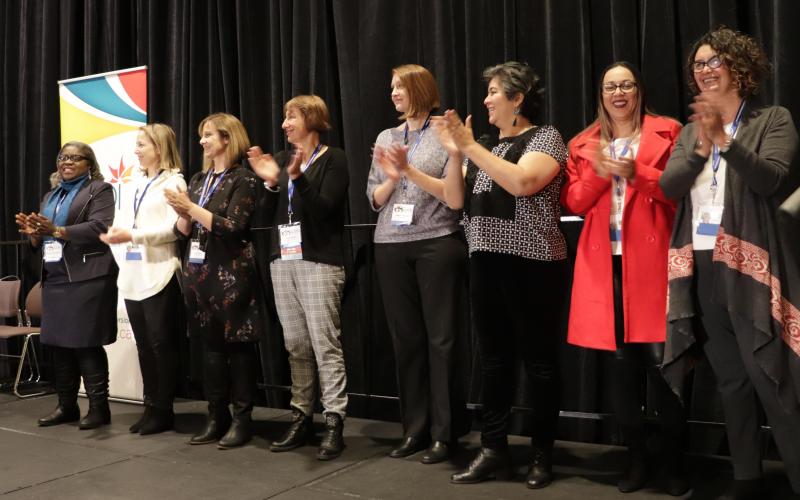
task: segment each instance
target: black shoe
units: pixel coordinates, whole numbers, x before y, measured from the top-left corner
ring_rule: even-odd
[[[153,407],[149,407],[150,411],[145,422],[140,426],[139,435],[149,435],[161,433],[172,429],[174,425],[174,413],[172,409],[164,409]]]
[[[637,491],[647,484],[648,476],[646,458],[646,453],[643,451],[635,451],[631,450],[629,453],[629,465],[627,470],[623,477],[618,481],[618,490],[622,493],[629,493]]]
[[[205,427],[201,432],[190,439],[189,444],[194,445],[199,445],[208,444],[219,441],[227,432],[232,420],[227,407],[219,411],[210,411]]]
[[[138,420],[128,428],[130,433],[139,433],[142,426],[146,421],[149,418],[151,410],[151,406],[145,405],[144,411]]]
[[[90,406],[87,414],[79,423],[79,429],[84,430],[88,430],[97,428],[101,426],[110,424],[111,418],[109,405],[107,399],[104,401],[90,401]]]
[[[546,448],[534,448],[533,458],[531,466],[526,478],[526,486],[531,489],[538,489],[546,487],[551,483],[553,478],[552,469],[552,449]]]
[[[336,458],[340,456],[344,448],[343,433],[343,421],[341,415],[334,413],[327,413],[325,416],[325,431],[317,455],[318,460],[326,461]]]
[[[313,434],[313,418],[304,414],[301,410],[294,409],[291,424],[283,436],[279,441],[274,441],[270,446],[270,451],[275,452],[282,452],[291,450],[306,444]]]
[[[451,483],[458,484],[469,484],[481,482],[490,479],[508,479],[511,475],[511,471],[510,467],[511,463],[509,454],[507,449],[497,450],[483,447],[480,451],[478,455],[471,461],[466,470],[451,476]]]
[[[37,420],[38,426],[44,427],[57,425],[70,422],[74,422],[80,420],[80,408],[75,404],[74,406],[64,407],[59,404],[52,413]]]
[[[765,483],[763,478],[755,478],[757,479],[743,480],[734,480],[732,487],[727,493],[719,498],[719,500],[757,500],[767,497],[766,492]]]
[[[439,463],[447,459],[450,453],[450,448],[448,443],[440,441],[434,441],[430,447],[426,451],[422,457],[421,463],[426,464],[434,464]]]
[[[403,458],[414,454],[426,448],[429,440],[413,437],[406,437],[399,446],[393,449],[389,454],[390,457],[395,458]]]
[[[218,441],[218,449],[229,449],[243,446],[252,439],[252,427],[251,414],[245,415],[238,415],[234,417],[230,426],[226,434]]]

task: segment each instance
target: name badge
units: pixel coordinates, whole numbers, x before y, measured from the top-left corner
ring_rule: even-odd
[[[44,243],[43,256],[44,262],[58,262],[62,260],[63,256],[63,247],[61,243],[55,240],[49,240]]]
[[[299,222],[279,225],[279,235],[281,258],[283,260],[302,260],[302,241],[301,226]]]
[[[700,207],[699,216],[696,233],[699,235],[710,236],[716,236],[718,233],[722,218],[723,207],[718,205],[704,205]]]
[[[126,250],[125,257],[125,261],[143,261],[143,254],[142,249],[140,245],[129,245]]]
[[[205,259],[205,251],[201,249],[199,240],[195,239],[190,241],[189,263],[194,264],[203,264]]]
[[[414,204],[407,204],[395,203],[392,208],[391,224],[397,226],[406,226],[412,224],[414,208]]]

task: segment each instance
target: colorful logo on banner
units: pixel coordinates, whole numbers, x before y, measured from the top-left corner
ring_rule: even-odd
[[[134,152],[139,127],[147,123],[147,73],[144,67],[78,78],[59,82],[62,144],[71,141],[80,141],[89,144],[94,151],[104,178],[114,187],[118,210],[132,202],[135,191],[131,182],[138,174],[139,161]],[[134,400],[142,400],[142,384],[136,346],[123,298],[119,296],[117,308],[117,341],[105,347],[109,360],[110,384],[109,390],[112,397]],[[117,259],[122,251],[119,245],[113,245],[112,251]]]
[[[138,128],[147,122],[147,78],[146,67],[120,71],[59,82],[60,87],[61,135],[62,144],[74,140],[85,142],[93,147],[105,179],[114,186],[119,207],[124,197],[122,186],[130,181],[139,161],[133,153]]]

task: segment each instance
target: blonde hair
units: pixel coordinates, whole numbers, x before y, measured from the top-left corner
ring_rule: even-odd
[[[215,113],[208,116],[201,121],[198,127],[198,133],[202,138],[203,128],[206,123],[212,123],[217,129],[221,137],[228,139],[228,144],[226,149],[229,166],[243,161],[250,146],[249,138],[243,125],[239,119],[232,115],[227,113]],[[211,166],[212,160],[204,156],[203,165],[203,171],[206,172]]]
[[[159,168],[169,173],[176,173],[181,172],[183,168],[181,159],[178,153],[175,134],[172,128],[167,125],[160,123],[152,123],[139,128],[139,131],[145,134],[150,142],[154,145],[154,149],[159,156]]]
[[[397,67],[392,70],[392,74],[398,77],[400,81],[407,91],[409,99],[409,108],[404,114],[400,116],[400,120],[404,120],[415,117],[421,113],[428,113],[436,109],[440,106],[440,98],[437,84],[433,76],[430,71],[423,67],[415,64],[406,64]]]
[[[284,114],[291,108],[297,109],[303,116],[306,128],[310,131],[321,133],[331,129],[329,112],[325,101],[320,97],[316,95],[300,95],[288,100],[284,106]]]

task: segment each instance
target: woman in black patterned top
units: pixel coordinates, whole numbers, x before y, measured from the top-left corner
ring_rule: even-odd
[[[217,446],[222,449],[241,446],[251,439],[251,419],[257,372],[256,343],[262,333],[255,292],[258,288],[253,246],[250,240],[250,226],[260,181],[243,163],[249,144],[247,133],[238,118],[224,112],[207,116],[199,125],[200,142],[204,150],[204,169],[192,177],[187,193],[165,189],[168,202],[180,216],[176,225],[177,232],[189,241],[183,266],[184,293],[190,333],[200,338],[205,346],[204,369],[204,387],[209,405],[209,414],[205,428],[190,440],[190,444],[205,444],[219,441]],[[227,408],[233,398],[233,419]]]
[[[526,482],[528,488],[543,488],[552,481],[551,459],[559,408],[560,388],[557,362],[560,314],[566,291],[566,244],[558,225],[560,217],[559,192],[563,179],[567,153],[561,135],[554,127],[533,125],[542,95],[538,77],[530,66],[516,62],[509,62],[485,69],[483,76],[489,87],[484,103],[488,110],[489,122],[499,129],[499,141],[474,140],[469,116],[464,124],[452,109],[433,121],[435,130],[450,155],[444,196],[450,208],[462,208],[470,255],[470,296],[472,301],[474,328],[480,346],[483,387],[481,451],[465,470],[452,476],[453,483],[472,483],[508,473],[510,466],[507,439],[511,403],[514,392],[514,357],[519,352],[531,386],[531,400],[534,411],[533,460]]]

